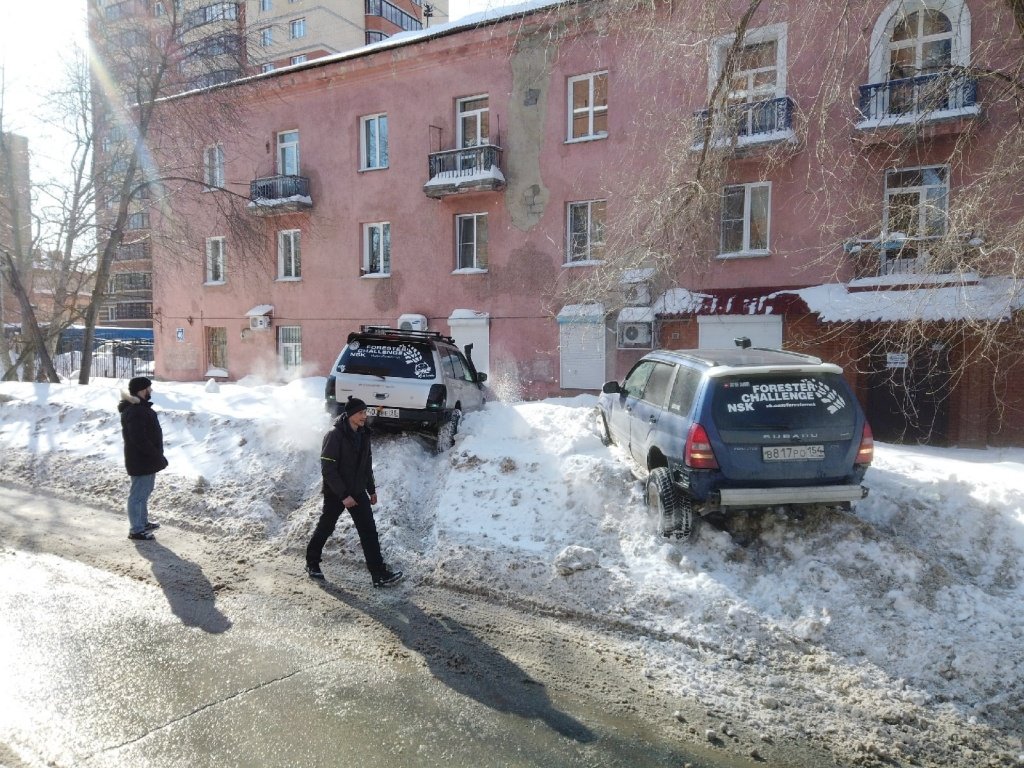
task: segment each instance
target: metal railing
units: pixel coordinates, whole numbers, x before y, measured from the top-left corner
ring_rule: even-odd
[[[298,196],[303,197],[309,196],[309,177],[290,175],[278,175],[253,180],[250,184],[250,199],[254,202],[264,202],[294,197]]]
[[[961,70],[948,71],[860,86],[859,110],[865,119],[878,119],[911,115],[925,115],[930,112],[961,110],[976,106],[977,97],[977,82]]]
[[[481,171],[485,171],[495,167],[500,169],[501,148],[491,144],[477,146],[431,153],[428,158],[428,178],[468,176]]]
[[[693,144],[702,145],[709,130],[709,121],[711,141],[716,143],[734,138],[753,138],[764,137],[793,129],[794,102],[790,97],[786,96],[768,100],[738,104],[731,104],[719,109],[705,109],[695,113],[696,120],[694,140]]]

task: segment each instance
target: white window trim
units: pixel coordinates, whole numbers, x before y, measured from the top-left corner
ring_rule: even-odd
[[[205,191],[211,191],[217,189],[223,189],[225,185],[224,154],[223,146],[219,143],[204,147],[203,157],[204,169],[203,179],[205,187]],[[215,165],[211,166],[210,159],[210,151],[218,153]]]
[[[888,81],[888,57],[890,40],[897,20],[902,14],[922,10],[933,10],[942,12],[948,17],[953,27],[951,47],[951,64],[955,67],[966,67],[970,66],[971,42],[971,13],[965,0],[892,0],[878,16],[871,34],[869,61],[869,83],[879,83]]]
[[[772,186],[771,181],[723,185],[723,194],[726,188],[744,187],[745,192],[744,196],[743,233],[743,242],[744,246],[740,251],[726,252],[721,252],[715,257],[719,260],[726,260],[763,257],[771,255],[771,234]],[[766,240],[768,247],[763,249],[749,249],[751,217],[751,190],[757,187],[764,187],[768,189],[766,233]],[[719,247],[721,247],[721,222],[722,213],[720,209],[718,222],[719,230]]]
[[[299,148],[299,132],[296,128],[277,132],[277,173],[280,175],[299,175],[301,168],[301,158]],[[295,150],[295,169],[294,174],[289,174],[284,167],[282,152],[283,148],[294,146]],[[286,134],[295,134],[295,141],[281,141]]]
[[[260,47],[269,47],[274,44],[273,35],[273,26],[267,26],[260,29]]]
[[[296,65],[308,62],[308,54],[298,54],[290,57],[289,62],[290,65]]]
[[[476,115],[477,134],[480,133],[482,122],[481,118],[483,114],[488,113],[488,134],[490,127],[489,113],[490,109],[488,92],[472,96],[459,98],[456,102],[456,141],[459,148],[482,146],[490,143],[490,137],[479,135],[475,137],[480,140],[475,144],[466,145],[463,130],[463,118],[470,115]],[[480,109],[475,109],[463,112],[462,107],[464,103],[480,100],[487,99],[487,107]]]
[[[607,216],[607,199],[583,200],[571,201],[566,204],[566,235],[563,267],[591,266],[601,264],[603,260],[590,258],[582,260],[571,260],[572,244],[572,231],[571,227],[573,206],[586,205],[588,222],[587,239],[587,249],[588,255],[593,253],[593,243],[590,239],[590,232],[593,215],[593,203],[605,203],[605,211]]]
[[[305,17],[289,20],[289,39],[300,39],[306,37],[306,21]]]
[[[608,131],[597,132],[577,137],[572,137],[574,111],[573,102],[573,86],[575,82],[586,80],[590,82],[589,91],[590,98],[587,110],[590,117],[590,127],[593,132],[594,115],[598,109],[593,104],[594,86],[594,77],[604,75],[608,80],[609,70],[601,70],[567,78],[567,120],[566,143],[575,143],[607,139]],[[607,114],[608,104],[599,109]]]
[[[373,171],[384,170],[389,167],[390,158],[381,164],[375,165],[369,165],[367,162],[368,149],[366,145],[366,134],[367,124],[374,120],[377,126],[377,140],[378,154],[377,161],[380,162],[380,151],[381,147],[380,130],[380,119],[383,118],[387,122],[387,113],[383,112],[364,116],[360,118],[360,171]]]
[[[788,24],[784,22],[746,30],[743,40],[744,44],[755,44],[774,40],[776,44],[776,98],[787,96],[787,68]],[[736,33],[714,38],[711,43],[710,58],[708,70],[708,95],[712,94],[723,69],[728,51],[736,39]]]
[[[301,229],[278,230],[278,264],[277,281],[286,282],[301,281]],[[298,244],[299,262],[298,275],[285,275],[285,240],[291,240],[292,247],[293,261],[292,267],[294,272],[294,259],[296,240]]]
[[[478,224],[480,218],[487,218],[487,212],[477,212],[473,213],[459,214],[455,216],[455,267],[451,274],[484,274],[488,272],[488,268],[479,267],[479,249]],[[474,267],[458,267],[462,243],[460,239],[461,228],[460,224],[462,220],[469,218],[474,219],[474,246],[473,259]]]
[[[302,367],[302,352],[301,325],[296,325],[292,326],[278,326],[277,331],[278,360],[280,365],[283,370],[300,370]],[[297,365],[286,365],[284,351],[288,348],[296,350],[299,361]],[[284,330],[298,329],[299,335],[299,341],[296,342],[283,340]]]
[[[391,242],[390,235],[390,222],[384,221],[380,222],[371,222],[363,224],[363,253],[361,269],[361,277],[372,279],[386,278],[391,276],[391,257],[390,246]],[[384,242],[383,229],[386,225],[388,228],[388,236],[387,241],[389,250],[388,255],[388,271],[384,271],[370,272],[370,244],[371,240],[370,235],[371,228],[381,228],[381,238],[382,248]],[[383,254],[381,254],[381,265],[383,268]]]
[[[888,181],[890,173],[896,173],[922,171],[930,169],[942,169],[944,173],[944,184],[946,207],[946,218],[944,222],[944,235],[948,230],[948,221],[950,186],[950,166],[946,164],[930,164],[914,166],[889,168],[885,170],[884,180],[882,229],[884,233],[891,234],[888,229],[890,192],[899,193],[905,193],[916,190],[924,190],[937,187],[926,185],[915,187],[890,187]],[[938,236],[919,235],[908,239],[916,241],[931,239]],[[918,213],[919,219],[923,218],[925,209],[921,206]],[[919,226],[927,222],[918,220]]]
[[[222,236],[211,237],[206,239],[206,250],[205,277],[204,285],[222,285],[226,283],[226,238]],[[217,257],[220,263],[221,280],[211,280],[214,255],[212,251],[212,247],[215,242],[219,244],[219,253]]]

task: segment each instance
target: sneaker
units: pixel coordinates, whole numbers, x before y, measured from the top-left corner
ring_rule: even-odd
[[[151,521],[146,524],[143,531],[152,531],[160,528],[161,527],[160,523]]]
[[[137,533],[128,533],[128,539],[133,540],[155,540],[155,536],[150,532],[145,530]]]
[[[373,576],[373,587],[384,587],[391,586],[398,583],[405,577],[402,571],[393,572],[389,570],[385,570],[383,573]]]
[[[308,564],[305,566],[305,570],[309,578],[314,579],[320,580],[324,580],[325,578],[324,574],[320,569],[319,565],[314,566]]]

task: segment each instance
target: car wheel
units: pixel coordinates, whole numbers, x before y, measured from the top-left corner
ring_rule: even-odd
[[[604,414],[600,410],[596,410],[596,426],[599,437],[603,446],[608,446],[613,443]]]
[[[684,493],[677,493],[677,505],[675,511],[673,529],[670,534],[675,538],[682,541],[689,540],[691,536],[693,528],[693,501],[690,496]]]
[[[647,480],[646,489],[646,500],[648,508],[657,514],[659,534],[667,537],[674,534],[679,503],[677,492],[667,468],[663,467],[658,467],[651,470]]]
[[[437,433],[436,448],[437,453],[443,453],[450,450],[454,443],[454,439],[457,433],[462,414],[459,409],[455,409],[451,413],[447,420],[440,426]]]

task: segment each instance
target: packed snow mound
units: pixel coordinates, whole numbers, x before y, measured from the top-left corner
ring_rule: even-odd
[[[784,702],[879,714],[878,700],[887,701],[885,718],[912,719],[918,706],[1018,733],[1024,712],[1024,450],[957,450],[876,445],[876,459],[864,482],[872,491],[851,513],[814,513],[799,521],[777,511],[760,517],[755,541],[741,547],[725,532],[700,524],[690,543],[661,539],[643,503],[643,490],[618,447],[604,447],[593,429],[594,396],[526,403],[489,403],[483,411],[465,415],[452,451],[439,455],[417,437],[378,435],[373,443],[379,503],[376,514],[386,558],[418,580],[469,590],[638,631],[646,638],[653,668],[679,679],[684,693],[708,699],[738,697],[735,687],[763,675],[744,706],[769,725],[786,719]],[[249,382],[218,385],[156,382],[154,400],[163,425],[170,468],[159,476],[151,507],[159,518],[221,536],[248,537],[299,557],[320,510],[319,447],[330,420],[323,408],[323,378],[307,378],[283,386]],[[123,382],[100,380],[88,386],[0,383],[0,450],[4,453],[2,478],[79,495],[120,510],[127,490],[116,404]],[[355,534],[345,519],[325,551],[325,568],[362,567]],[[762,670],[782,667],[818,678],[815,684]]]

